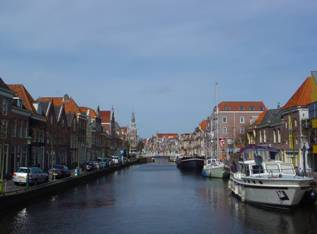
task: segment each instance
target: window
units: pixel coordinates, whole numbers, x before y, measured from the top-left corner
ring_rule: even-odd
[[[242,127],[240,129],[240,134],[244,134],[245,133],[245,129],[246,128]]]
[[[245,123],[245,119],[244,116],[240,116],[240,124],[244,124]]]
[[[8,100],[7,99],[3,99],[2,102],[2,114],[6,116],[8,112]]]
[[[265,144],[267,139],[266,134],[266,130],[263,130],[263,141]]]
[[[19,137],[22,138],[23,136],[23,126],[24,128],[23,124],[24,124],[23,120],[20,120],[20,124],[19,133]]]
[[[297,120],[294,120],[294,127],[297,128]]]
[[[273,143],[276,143],[277,141],[276,130],[273,130]]]
[[[228,131],[226,126],[225,128],[224,126],[223,130],[223,134],[227,134],[227,130]]]
[[[2,138],[6,138],[7,136],[8,121],[3,119],[0,121],[0,137]]]
[[[244,107],[242,106],[240,106],[240,111],[243,111],[244,109]]]
[[[281,143],[281,133],[279,128],[277,131],[277,142],[280,143]]]
[[[16,137],[17,127],[17,120],[13,120],[12,123],[13,121],[13,127],[11,129],[11,133],[12,137]]]
[[[254,106],[250,106],[249,109],[249,111],[254,111],[255,110]]]
[[[222,119],[222,123],[227,123],[227,116],[223,116]]]
[[[253,165],[252,168],[252,174],[260,174],[264,173],[264,169],[263,169],[262,165]]]

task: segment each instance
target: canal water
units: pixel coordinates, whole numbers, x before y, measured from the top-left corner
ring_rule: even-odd
[[[317,212],[315,208],[302,208],[291,212],[269,210],[241,203],[231,195],[227,188],[227,183],[217,179],[206,179],[194,174],[184,174],[179,171],[174,164],[162,160],[155,163],[133,166],[60,193],[53,196],[42,198],[17,209],[12,210],[0,215],[0,233],[109,233],[227,233],[268,233],[272,234],[289,233],[317,233]]]

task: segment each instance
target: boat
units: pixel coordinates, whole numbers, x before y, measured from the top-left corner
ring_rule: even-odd
[[[314,203],[316,197],[315,186],[315,182],[313,178],[304,176],[298,176],[292,164],[283,162],[277,158],[277,151],[267,147],[257,147],[253,146],[247,149],[247,154],[243,154],[243,159],[238,162],[238,165],[231,174],[228,185],[233,194],[239,197],[242,202],[247,202],[261,205],[288,208],[299,205],[308,195]],[[250,159],[250,150],[255,150],[256,153]],[[263,154],[267,150],[269,154]]]
[[[204,164],[202,175],[206,177],[215,178],[221,178],[226,179],[224,178],[229,178],[230,174],[230,171],[228,167],[221,161],[215,158],[209,158],[208,160],[207,158],[205,165]]]
[[[220,155],[219,136],[219,123],[218,119],[219,115],[219,108],[216,100],[216,102],[216,130],[216,136],[215,134],[216,141],[216,145],[214,155],[210,157],[212,158],[207,158],[205,161],[205,166],[204,164],[202,175],[206,177],[215,178],[229,178],[230,174],[230,170],[229,169],[223,162],[218,159]],[[217,101],[217,89],[218,83],[216,83],[215,88],[215,98]],[[213,138],[212,132],[211,134],[210,138]]]
[[[176,163],[178,168],[183,171],[192,171],[201,173],[204,165],[204,159],[203,157],[195,156],[188,156],[184,157],[181,157],[177,158]]]

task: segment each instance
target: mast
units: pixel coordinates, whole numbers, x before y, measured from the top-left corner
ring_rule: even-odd
[[[216,108],[216,156],[218,160],[219,158],[219,110],[217,97],[218,93],[216,92],[218,92],[217,88],[218,86],[218,82],[216,82],[215,87],[215,92]]]

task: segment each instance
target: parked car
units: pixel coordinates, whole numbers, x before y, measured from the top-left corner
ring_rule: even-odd
[[[53,178],[59,179],[62,178],[70,177],[71,176],[71,172],[67,166],[63,165],[57,165],[59,164],[55,165],[49,170],[49,176]]]
[[[95,163],[91,161],[87,162],[86,162],[85,166],[85,170],[88,171],[92,171],[97,169],[97,167]]]
[[[112,161],[114,165],[118,165],[120,161],[118,156],[112,156]]]
[[[99,168],[105,168],[109,166],[108,160],[104,158],[98,158],[97,161],[99,165]]]
[[[43,183],[48,181],[48,174],[44,172],[43,171],[41,168],[37,167],[19,167],[17,171],[13,173],[13,181],[16,185],[23,184],[27,184],[27,178],[28,176],[28,181],[30,185],[38,184],[39,183]]]

